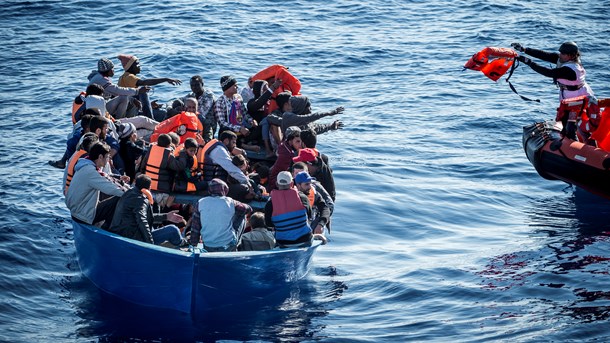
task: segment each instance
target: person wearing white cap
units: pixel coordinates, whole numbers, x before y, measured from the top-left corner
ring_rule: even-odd
[[[267,203],[265,207],[265,224],[270,227],[275,227],[275,235],[277,243],[280,247],[295,247],[310,246],[312,242],[313,236],[308,220],[311,216],[311,208],[307,196],[297,191],[293,186],[293,180],[289,171],[282,171],[277,176],[276,183],[277,189],[271,191],[271,198]]]

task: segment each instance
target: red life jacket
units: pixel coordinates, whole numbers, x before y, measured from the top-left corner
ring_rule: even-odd
[[[182,112],[158,124],[150,138],[150,142],[156,142],[159,136],[159,135],[171,132],[176,132],[180,137],[180,143],[184,143],[187,138],[193,138],[197,139],[197,134],[203,132],[203,127],[196,114],[188,112]]]
[[[476,53],[468,60],[464,66],[464,68],[483,72],[483,74],[495,82],[503,75],[504,75],[513,64],[515,59],[518,55],[515,51],[509,48],[487,47]]]

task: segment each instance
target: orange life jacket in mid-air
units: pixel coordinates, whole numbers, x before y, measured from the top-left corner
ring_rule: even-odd
[[[463,68],[479,71],[492,80],[496,81],[503,75],[504,75],[513,64],[515,59],[519,55],[515,51],[509,48],[487,47],[476,53],[468,60]]]

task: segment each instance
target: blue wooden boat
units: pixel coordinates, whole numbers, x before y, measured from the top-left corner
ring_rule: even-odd
[[[78,261],[83,274],[91,280],[101,290],[125,300],[144,306],[171,309],[191,314],[202,313],[211,309],[261,300],[277,292],[284,290],[292,284],[306,276],[309,270],[313,255],[320,244],[317,240],[311,247],[290,249],[276,249],[267,251],[207,253],[196,248],[188,252],[163,247],[133,240],[108,232],[96,227],[73,222],[74,238]]]

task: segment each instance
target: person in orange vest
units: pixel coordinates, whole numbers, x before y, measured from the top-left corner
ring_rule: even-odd
[[[177,172],[176,174],[174,186],[174,191],[179,192],[186,192],[207,191],[207,182],[199,179],[196,173],[198,167],[198,163],[195,156],[199,146],[198,142],[193,138],[187,138],[182,148],[178,153],[177,158],[181,165],[186,167],[182,170]]]
[[[174,155],[170,147],[171,143],[171,139],[169,135],[165,134],[161,134],[158,138],[156,145],[151,145],[150,148],[142,162],[140,168],[140,172],[150,176],[152,180],[150,190],[165,193],[172,193],[175,173],[184,169],[185,165],[180,162]]]
[[[177,133],[180,138],[180,143],[184,143],[187,138],[198,138],[203,131],[203,127],[197,116],[197,100],[193,98],[187,98],[185,101],[185,111],[165,120],[158,124],[150,138],[150,142],[155,142],[161,134],[172,132]]]
[[[83,136],[81,143],[77,148],[77,151],[72,155],[68,161],[68,164],[64,170],[63,176],[63,180],[62,184],[64,185],[63,194],[66,195],[75,172],[74,168],[76,164],[80,158],[86,158],[90,149],[92,145],[98,142],[99,140],[98,136],[93,133],[89,132]]]
[[[315,181],[315,178],[311,177],[307,171],[303,171],[294,176],[294,183],[297,190],[307,196],[311,207],[310,227],[313,229],[313,234],[324,234],[324,229],[330,218],[330,210],[328,206],[321,195],[316,192],[312,185],[312,181]]]

